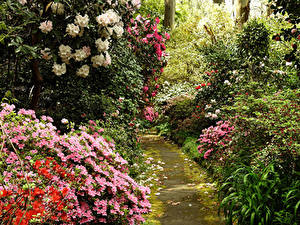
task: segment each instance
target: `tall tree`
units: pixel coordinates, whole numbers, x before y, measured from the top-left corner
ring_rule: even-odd
[[[236,23],[240,28],[248,20],[250,12],[250,0],[237,0],[235,1],[236,15]]]
[[[164,23],[164,27],[169,28],[172,30],[174,28],[175,20],[175,10],[176,0],[165,0],[165,6]]]
[[[225,3],[225,0],[213,0],[214,3],[219,3],[217,4]]]

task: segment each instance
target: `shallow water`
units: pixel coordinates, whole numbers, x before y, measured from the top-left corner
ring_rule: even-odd
[[[142,146],[145,151],[146,157],[152,157],[156,162],[159,161],[163,162],[164,171],[159,173],[160,180],[157,187],[153,188],[150,200],[152,204],[152,212],[147,218],[146,224],[153,225],[221,225],[225,224],[222,217],[218,216],[218,204],[216,198],[215,184],[210,182],[210,180],[202,169],[194,162],[190,160],[185,156],[177,145],[173,144],[154,134],[149,134],[142,137]]]

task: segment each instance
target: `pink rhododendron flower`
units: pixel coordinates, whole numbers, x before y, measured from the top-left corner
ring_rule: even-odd
[[[146,93],[149,89],[149,87],[148,86],[144,86],[143,89],[144,92]]]

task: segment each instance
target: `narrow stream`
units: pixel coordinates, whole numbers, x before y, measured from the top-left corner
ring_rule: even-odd
[[[217,204],[215,184],[208,181],[210,180],[202,169],[194,162],[190,160],[183,154],[178,146],[167,141],[165,141],[162,137],[152,134],[142,136],[142,146],[146,153],[146,157],[152,157],[156,161],[162,161],[164,169],[160,174],[160,178],[159,187],[155,189],[153,194],[151,196],[152,208],[152,212],[147,219],[146,224],[153,225],[223,225],[224,223],[222,218],[218,216],[218,208]]]

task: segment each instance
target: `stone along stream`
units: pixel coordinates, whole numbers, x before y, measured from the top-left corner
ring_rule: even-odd
[[[217,204],[215,184],[210,182],[210,180],[202,169],[194,162],[188,159],[182,152],[178,146],[170,142],[155,134],[149,134],[142,137],[142,147],[145,151],[146,157],[154,158],[153,163],[157,162],[161,163],[164,169],[160,172],[158,176],[161,179],[156,179],[158,186],[153,186],[150,200],[152,204],[152,212],[146,219],[146,225],[221,225],[225,224],[222,218],[218,216],[218,206]]]

